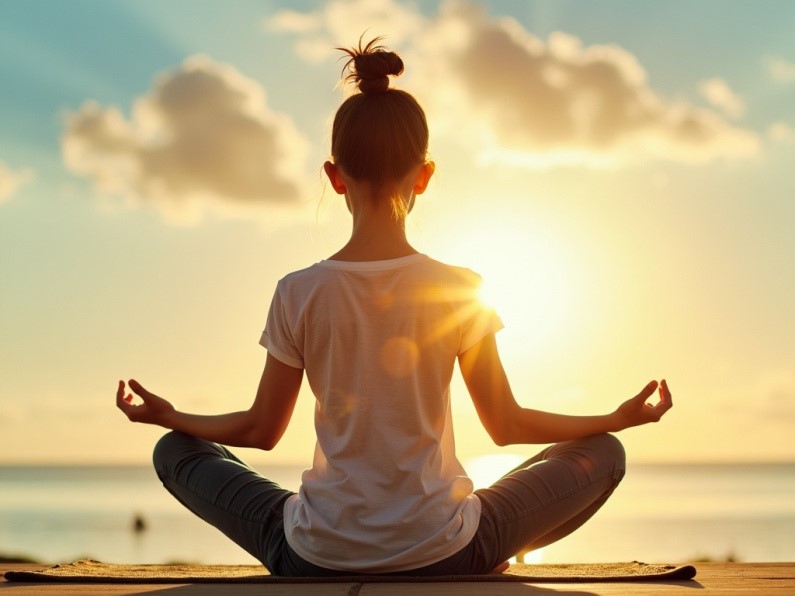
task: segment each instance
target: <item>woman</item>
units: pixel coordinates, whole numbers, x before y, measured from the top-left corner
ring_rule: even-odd
[[[332,159],[323,165],[334,191],[344,196],[353,221],[350,240],[328,259],[286,276],[278,283],[261,341],[268,356],[251,409],[212,417],[183,413],[133,380],[128,383],[138,400],[119,382],[116,403],[131,421],[155,424],[174,430],[159,441],[154,456],[156,471],[167,489],[189,509],[224,532],[276,574],[314,576],[360,573],[469,574],[504,570],[507,559],[520,551],[540,548],[578,529],[605,502],[624,474],[624,448],[609,432],[656,421],[672,406],[667,383],[653,381],[613,412],[602,416],[567,416],[522,408],[516,403],[498,355],[495,333],[503,326],[495,313],[477,301],[479,277],[469,270],[440,263],[416,251],[407,240],[404,221],[434,173],[435,164],[427,160],[428,128],[423,110],[409,93],[389,88],[389,77],[402,74],[402,59],[373,42],[350,51],[349,75],[361,92],[348,98],[337,111],[332,132]],[[482,423],[496,444],[555,443],[487,488],[476,491],[455,455],[448,388],[457,362]],[[316,399],[315,424],[317,438],[313,467],[304,473],[298,494],[285,490],[249,468],[222,445],[273,449],[289,424],[304,374]],[[660,397],[656,406],[645,403],[656,391]]]

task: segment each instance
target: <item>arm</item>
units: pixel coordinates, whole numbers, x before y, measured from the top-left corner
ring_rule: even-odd
[[[133,392],[139,396],[142,403],[134,404],[132,394],[125,395],[125,384],[120,380],[115,403],[131,421],[158,425],[230,446],[253,447],[269,450],[275,447],[286,429],[293,412],[303,377],[303,370],[288,366],[269,354],[262,375],[254,402],[249,410],[217,415],[198,415],[178,411],[166,400],[148,391],[135,380],[130,380],[129,385]]]
[[[670,392],[664,379],[659,385],[660,402],[653,407],[645,402],[659,388],[656,381],[650,382],[639,394],[623,403],[619,408],[610,414],[593,416],[574,416],[550,413],[521,407],[517,404],[509,384],[498,353],[494,334],[490,334],[480,342],[459,356],[459,366],[479,417],[485,428],[497,445],[504,445],[522,443],[551,443],[574,439],[604,432],[616,432],[629,427],[658,421],[672,405]]]

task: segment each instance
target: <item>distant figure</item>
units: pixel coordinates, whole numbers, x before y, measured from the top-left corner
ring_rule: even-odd
[[[146,522],[144,518],[141,514],[135,514],[133,521],[133,531],[136,533],[141,533],[145,531],[148,527]]]
[[[569,416],[519,407],[502,366],[494,335],[503,327],[497,314],[478,300],[479,276],[468,269],[444,264],[416,251],[407,240],[404,222],[435,172],[435,164],[427,159],[428,127],[423,109],[409,93],[389,87],[389,77],[403,73],[402,59],[372,42],[348,51],[347,78],[359,87],[336,111],[331,138],[331,160],[323,165],[333,190],[344,197],[353,222],[350,240],[334,255],[279,280],[260,341],[268,354],[253,404],[248,410],[219,415],[198,415],[181,412],[134,380],[128,382],[138,401],[120,380],[115,402],[130,420],[174,429],[160,440],[154,451],[155,469],[167,489],[185,506],[219,529],[264,564],[274,574],[288,576],[325,576],[356,573],[434,575],[500,573],[515,553],[541,548],[575,531],[604,504],[625,473],[623,445],[609,433],[659,420],[673,404],[666,381],[652,381],[613,412],[597,416]],[[482,424],[497,445],[554,443],[488,487],[475,491],[455,453],[449,388],[457,362]],[[222,445],[274,449],[290,421],[305,373],[315,400],[316,443],[313,466],[303,474],[300,490],[296,494],[259,475]],[[519,269],[522,261],[507,253]],[[658,392],[658,404],[646,404]]]

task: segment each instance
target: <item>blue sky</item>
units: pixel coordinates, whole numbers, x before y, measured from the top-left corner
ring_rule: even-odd
[[[587,413],[605,411],[653,378],[668,377],[677,402],[665,424],[626,432],[631,457],[641,460],[794,458],[790,434],[795,416],[795,272],[795,206],[791,171],[795,146],[795,2],[398,2],[394,0],[306,2],[5,1],[0,6],[0,443],[7,461],[145,461],[158,430],[130,426],[111,406],[116,379],[134,376],[187,409],[209,412],[248,407],[265,357],[257,340],[275,283],[285,273],[328,256],[345,237],[348,225],[344,204],[321,182],[320,165],[327,158],[329,121],[343,96],[335,45],[352,45],[366,28],[404,55],[408,71],[396,83],[415,94],[428,111],[437,176],[409,222],[409,235],[420,251],[478,270],[492,286],[507,328],[499,334],[501,350],[519,400],[536,408]],[[290,431],[269,458],[302,462],[311,452],[311,397],[305,390]],[[461,450],[470,455],[501,451],[489,445],[459,382],[454,391]]]

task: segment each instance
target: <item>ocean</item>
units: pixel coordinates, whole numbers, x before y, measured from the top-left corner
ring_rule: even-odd
[[[795,463],[764,464],[630,465],[626,478],[603,509],[581,529],[559,542],[529,556],[528,560],[551,563],[641,560],[647,562],[679,562],[699,560],[795,561]],[[0,555],[23,555],[50,564],[88,557],[107,562],[151,563],[182,562],[242,564],[257,562],[219,532],[183,509],[163,488],[149,467],[88,466],[84,467],[0,466]],[[258,466],[260,472],[295,491],[303,468],[292,466]],[[145,522],[144,530],[134,531],[136,516]]]

